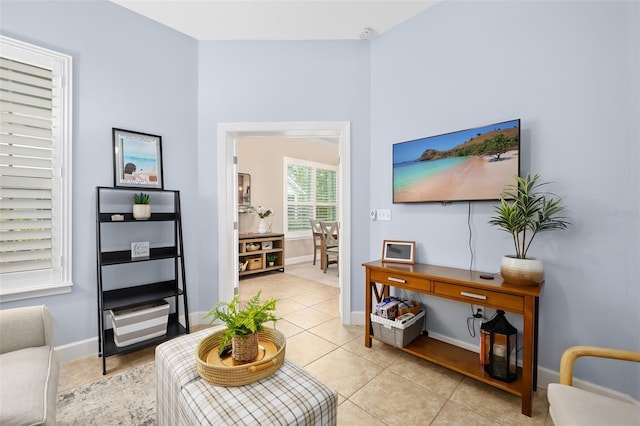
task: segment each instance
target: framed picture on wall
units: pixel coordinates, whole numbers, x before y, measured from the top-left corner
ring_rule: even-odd
[[[162,163],[161,136],[113,128],[114,168],[114,187],[121,187],[153,189],[164,189]]]
[[[416,245],[415,241],[384,240],[383,244],[382,257],[383,262],[415,264],[415,255]]]

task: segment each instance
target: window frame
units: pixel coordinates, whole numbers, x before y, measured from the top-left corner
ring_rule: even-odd
[[[2,57],[52,70],[53,91],[52,128],[53,163],[52,178],[52,214],[53,218],[52,235],[52,267],[48,269],[6,273],[0,275],[0,302],[69,293],[73,285],[72,278],[72,68],[71,56],[0,35],[0,51]]]
[[[312,206],[313,212],[313,219],[316,219],[316,214],[317,206],[331,205],[335,204],[336,210],[336,218],[339,214],[339,193],[336,191],[336,203],[317,203],[316,198],[317,183],[316,180],[316,171],[319,169],[327,170],[335,172],[336,178],[336,190],[339,191],[339,167],[334,165],[289,157],[284,157],[283,171],[284,185],[283,204],[284,220],[283,227],[286,239],[307,239],[311,238],[311,226],[309,222],[307,229],[295,231],[289,231],[288,208],[289,204],[288,199],[288,165],[294,165],[312,168],[313,184],[314,193],[311,202],[308,204]]]

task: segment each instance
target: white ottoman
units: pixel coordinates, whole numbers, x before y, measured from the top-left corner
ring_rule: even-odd
[[[157,400],[157,417],[158,425],[258,425],[337,425],[337,392],[332,389],[286,358],[283,364],[273,375],[254,383],[236,387],[215,386],[201,379],[196,370],[195,350],[198,342],[220,328],[210,328],[163,343],[156,348]]]

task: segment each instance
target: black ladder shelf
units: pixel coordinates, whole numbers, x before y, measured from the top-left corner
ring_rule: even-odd
[[[151,195],[152,214],[148,220],[136,220],[130,212],[133,194],[140,192],[141,188],[128,188],[96,187],[96,227],[98,331],[99,354],[102,358],[103,375],[106,374],[106,358],[113,355],[128,353],[163,342],[179,335],[189,333],[189,315],[187,299],[179,191],[170,190],[142,189]],[[112,328],[105,328],[105,317],[111,309],[125,308],[159,300],[169,300],[172,311],[168,316],[167,334],[125,346],[119,347],[115,344]],[[132,259],[129,247],[134,238],[146,237],[150,241],[159,235],[163,245],[158,247],[151,243],[149,256],[141,259]],[[169,274],[154,282],[137,282],[135,277],[145,273],[145,268],[153,272],[154,277],[159,274]],[[154,212],[154,199],[163,201],[156,207],[163,212]],[[133,278],[121,279],[122,273],[131,272]],[[126,266],[126,270],[113,271],[124,265],[136,265]],[[123,285],[120,282],[134,280]],[[166,239],[171,239],[171,243],[165,243]],[[182,314],[180,307],[182,299]],[[122,218],[111,217],[115,215]]]

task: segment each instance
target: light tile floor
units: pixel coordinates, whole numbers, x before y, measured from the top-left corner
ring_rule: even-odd
[[[242,301],[262,290],[262,299],[272,297],[278,298],[277,313],[281,318],[276,327],[287,336],[286,356],[335,389],[339,395],[338,421],[339,425],[526,425],[551,425],[545,390],[535,392],[532,417],[521,415],[519,398],[400,351],[374,340],[371,348],[364,347],[364,331],[362,326],[344,326],[340,323],[338,309],[339,288],[304,278],[303,266],[295,266],[296,275],[277,273],[250,276],[240,281],[240,293]],[[92,356],[61,364],[59,392],[102,378],[100,357]],[[107,358],[108,375],[154,360],[154,348],[148,348],[131,354]],[[193,331],[204,326],[194,326]],[[309,276],[316,272],[310,269]]]

